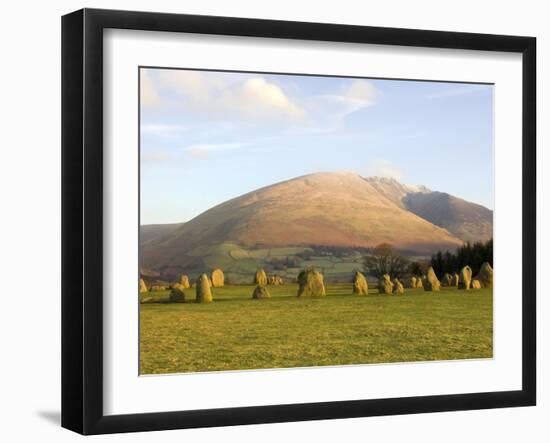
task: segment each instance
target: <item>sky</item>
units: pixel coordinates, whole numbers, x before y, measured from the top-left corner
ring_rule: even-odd
[[[243,73],[173,69],[140,68],[140,136],[141,224],[185,222],[217,204],[264,186],[314,172],[351,171],[364,176],[392,177],[405,184],[424,185],[433,190],[444,192],[493,208],[493,85],[362,78]]]

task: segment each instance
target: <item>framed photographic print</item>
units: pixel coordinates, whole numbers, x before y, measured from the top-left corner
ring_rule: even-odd
[[[84,9],[62,17],[62,157],[63,163],[62,426],[84,434],[93,434],[535,405],[536,397],[536,273],[535,38],[234,18]]]

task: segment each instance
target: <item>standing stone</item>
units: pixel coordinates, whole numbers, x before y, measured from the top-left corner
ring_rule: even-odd
[[[394,287],[393,288],[393,293],[399,295],[405,294],[404,293],[404,288],[402,283],[396,278],[395,278],[393,282]]]
[[[416,282],[416,287],[419,289],[423,289],[424,286],[423,281],[424,280],[423,276],[418,276]]]
[[[170,302],[179,303],[184,303],[185,301],[185,296],[184,289],[185,289],[182,284],[178,283],[177,283],[172,286],[172,289],[169,296],[169,300]]]
[[[479,281],[482,288],[493,288],[493,270],[488,262],[484,262],[481,266],[480,271],[476,277]]]
[[[464,266],[460,272],[459,278],[458,289],[467,290],[471,289],[470,288],[472,276],[472,271],[470,267],[468,266]]]
[[[276,284],[279,285],[283,285],[284,283],[284,282],[281,276],[276,276]]]
[[[270,298],[270,294],[265,286],[257,285],[253,292],[252,297],[254,299],[259,299]]]
[[[212,286],[215,287],[223,287],[224,285],[224,274],[222,270],[220,269],[215,269],[212,271],[211,278]]]
[[[163,291],[167,289],[167,287],[163,285],[153,285],[150,290],[154,292]]]
[[[481,286],[480,279],[479,281],[477,277],[473,279],[471,283],[471,289],[481,289],[482,285]]]
[[[412,288],[416,288],[417,282],[416,283],[417,278],[415,276],[411,276],[410,279],[409,284],[411,289]]]
[[[355,274],[353,282],[353,294],[364,295],[368,294],[368,283],[365,277],[361,272],[357,271]]]
[[[449,287],[452,286],[452,277],[449,273],[445,273],[441,281],[441,286],[445,287]]]
[[[213,300],[211,288],[211,285],[206,274],[202,274],[197,280],[196,285],[196,303],[205,303],[212,302]]]
[[[179,284],[181,284],[182,285],[184,289],[190,288],[190,285],[188,276],[184,274],[181,274],[179,280]]]
[[[451,286],[454,287],[458,287],[459,281],[459,276],[456,272],[452,275],[451,282]]]
[[[298,281],[299,287],[297,295],[298,297],[305,296],[324,296],[326,295],[323,278],[323,275],[319,272],[313,269],[309,269],[307,270],[303,270],[299,273],[298,277]]]
[[[429,267],[424,284],[424,290],[427,291],[439,291],[440,289],[440,281],[438,280],[436,275],[432,267]]]
[[[142,278],[140,278],[139,283],[139,293],[143,293],[148,292],[147,286]]]
[[[254,280],[254,284],[261,285],[259,286],[263,286],[267,285],[268,281],[267,280],[267,276],[264,270],[263,269],[259,269],[261,270],[256,271]]]
[[[390,277],[388,274],[384,274],[379,280],[378,285],[378,289],[380,294],[392,294],[393,290],[393,284],[390,279]]]

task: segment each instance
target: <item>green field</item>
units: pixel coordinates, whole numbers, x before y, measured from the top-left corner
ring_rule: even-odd
[[[405,295],[377,295],[373,289],[367,296],[351,296],[351,284],[327,285],[327,296],[319,298],[296,298],[297,285],[291,284],[278,287],[268,286],[272,298],[261,300],[250,299],[254,286],[229,286],[213,289],[215,302],[208,304],[194,304],[194,289],[186,290],[186,296],[190,303],[178,304],[140,304],[140,374],[151,374],[333,365],[482,358],[492,358],[493,316],[492,289],[461,291],[445,288],[438,293],[407,289]],[[165,292],[143,294],[147,297],[162,298],[169,294]]]
[[[233,284],[246,284],[251,283],[255,271],[262,268],[269,274],[275,274],[280,276],[287,282],[294,281],[301,269],[314,267],[324,274],[325,281],[343,281],[350,280],[354,271],[363,269],[363,255],[353,250],[339,256],[329,254],[323,255],[316,255],[313,249],[308,247],[282,247],[260,248],[248,248],[232,243],[222,243],[213,245],[201,246],[188,251],[187,255],[196,259],[199,265],[191,269],[181,268],[176,274],[183,273],[188,274],[193,281],[204,272],[208,273],[217,267],[222,268],[227,280]],[[308,258],[302,258],[298,255],[305,252],[312,253]],[[294,265],[284,264],[287,259],[294,260]],[[173,275],[172,280],[176,279],[177,275]]]

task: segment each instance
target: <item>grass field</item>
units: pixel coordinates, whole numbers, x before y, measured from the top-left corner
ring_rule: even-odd
[[[350,284],[327,285],[327,296],[320,298],[296,298],[297,285],[290,284],[278,287],[269,286],[271,299],[251,300],[253,286],[229,286],[214,289],[214,302],[209,304],[140,304],[140,373],[145,374],[231,370],[416,361],[487,358],[492,357],[493,323],[492,290],[462,291],[446,288],[438,293],[407,289],[403,296],[377,295],[373,289],[367,296],[352,296]],[[162,298],[169,295],[167,291],[144,294],[148,297]],[[194,289],[188,289],[186,295],[188,300],[194,301]]]

